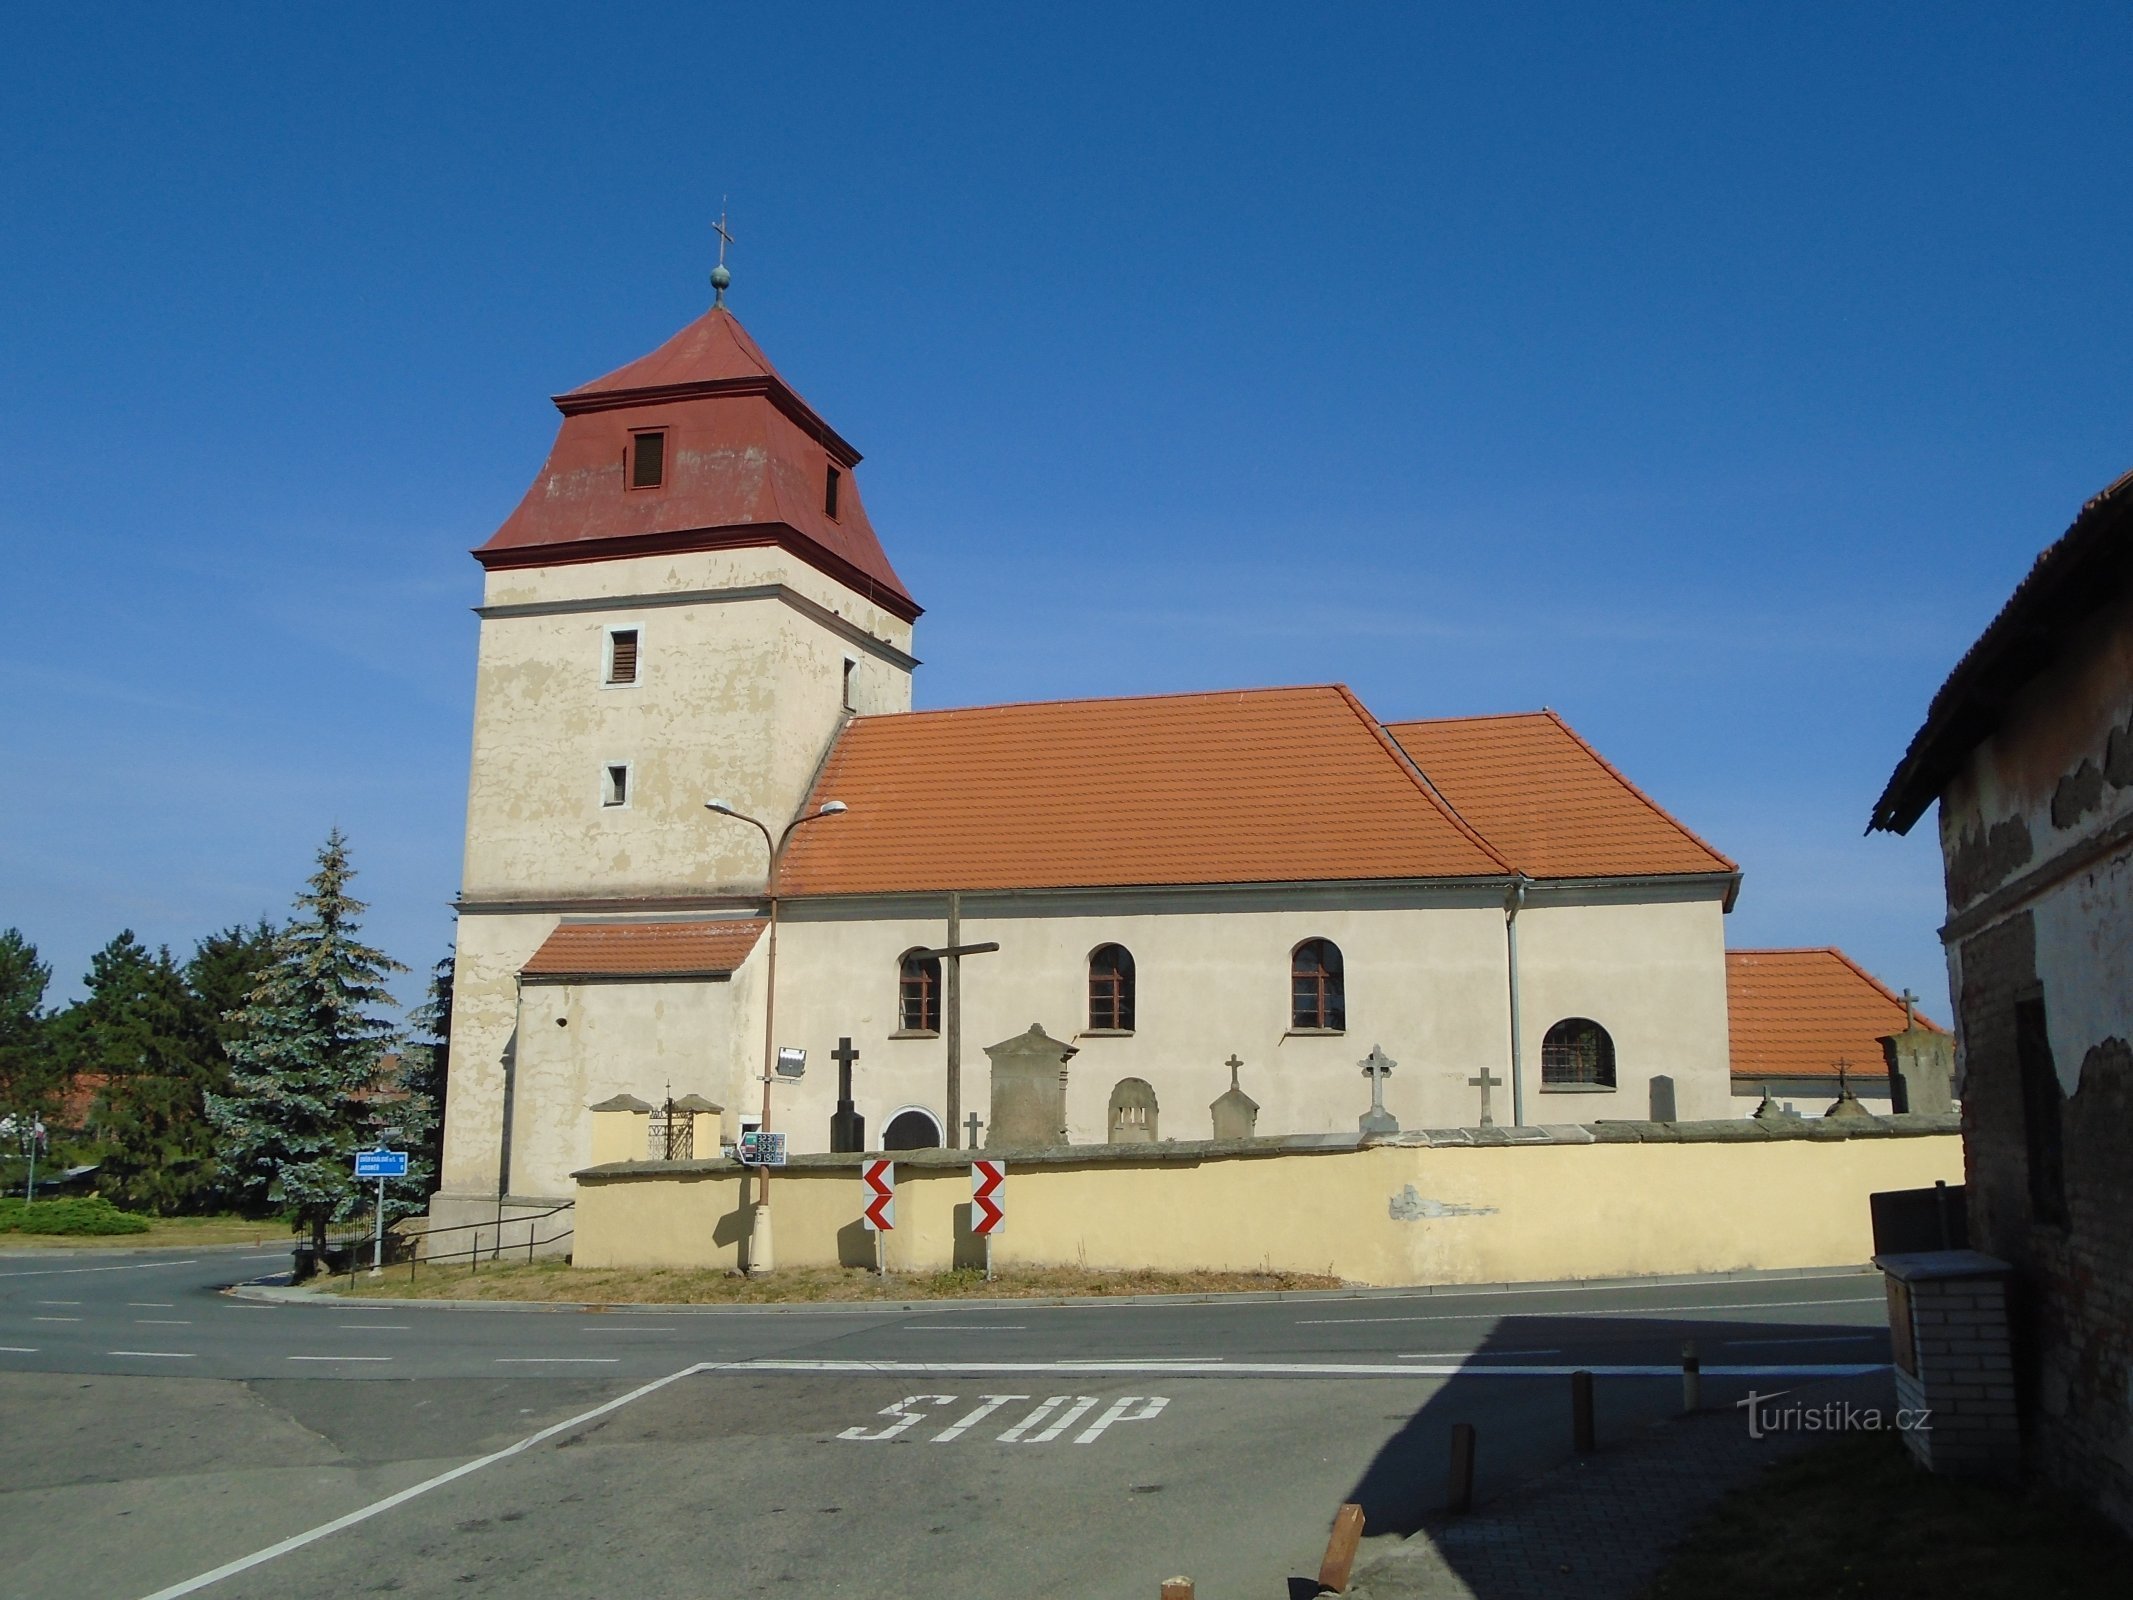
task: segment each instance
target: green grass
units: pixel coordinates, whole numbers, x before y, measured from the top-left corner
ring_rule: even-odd
[[[225,1215],[169,1217],[144,1216],[120,1211],[99,1198],[66,1197],[39,1200],[26,1207],[20,1198],[0,1200],[0,1246],[12,1249],[43,1247],[54,1248],[171,1246],[180,1247],[246,1243],[282,1246],[294,1243],[290,1225],[279,1219],[250,1219]],[[120,1232],[45,1232],[50,1217],[65,1214],[64,1208],[84,1206],[101,1207],[121,1220]],[[20,1217],[30,1213],[33,1232],[19,1226]]]
[[[1860,1596],[1880,1600],[2117,1600],[2127,1594],[2133,1542],[2055,1490],[2021,1491],[1933,1476],[1917,1467],[1894,1432],[1857,1433],[1783,1462],[1721,1502],[1699,1525],[1644,1596],[1644,1600],[1815,1600]]]

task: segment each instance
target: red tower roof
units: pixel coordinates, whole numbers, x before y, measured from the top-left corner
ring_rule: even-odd
[[[553,398],[564,419],[544,466],[517,509],[475,554],[486,568],[522,567],[742,546],[779,545],[907,621],[921,612],[897,576],[868,521],[851,470],[861,458],[778,374],[731,312],[718,305],[650,353],[592,382]],[[662,481],[655,487],[631,488],[627,471],[633,434],[664,432]],[[839,474],[831,514],[831,471]]]

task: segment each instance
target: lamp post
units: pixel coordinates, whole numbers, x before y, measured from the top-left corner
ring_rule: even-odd
[[[769,1133],[775,1060],[775,987],[779,918],[777,875],[782,856],[795,831],[804,824],[844,813],[848,809],[842,801],[826,801],[815,811],[796,818],[774,837],[765,822],[739,811],[721,798],[705,802],[708,810],[753,825],[764,837],[769,858],[766,893],[769,904],[768,948],[766,966],[764,1050],[762,1070],[763,1101],[759,1132]],[[774,1264],[769,1192],[770,1168],[766,1161],[760,1165],[758,1200],[752,1216],[747,1272],[752,1276],[769,1272]]]

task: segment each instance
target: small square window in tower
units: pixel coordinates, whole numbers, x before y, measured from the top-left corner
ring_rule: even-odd
[[[630,766],[626,763],[615,763],[604,766],[602,801],[603,807],[616,808],[627,806],[630,796]]]
[[[831,464],[826,471],[824,503],[825,514],[833,520],[838,519],[840,512],[840,494],[842,474],[839,468]]]
[[[661,431],[649,431],[631,434],[629,485],[632,489],[650,489],[662,486],[664,475],[665,433]]]
[[[639,647],[639,631],[632,629],[611,629],[608,634],[608,651],[606,683],[610,685],[629,685],[637,682]]]

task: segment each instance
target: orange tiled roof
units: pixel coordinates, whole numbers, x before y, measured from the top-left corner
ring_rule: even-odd
[[[1862,1075],[1880,1075],[1887,1067],[1879,1040],[1904,1028],[1904,1010],[1901,999],[1835,947],[1727,951],[1727,976],[1732,1076],[1751,1085],[1757,1079],[1819,1077],[1835,1082],[1840,1058]],[[1918,1013],[1919,1025],[1934,1032],[1947,1031]]]
[[[591,922],[559,924],[521,970],[530,979],[621,977],[656,978],[732,973],[752,950],[765,925],[760,919],[657,922]]]
[[[781,889],[793,896],[974,889],[1491,877],[1507,876],[1508,864],[1419,783],[1377,724],[1344,686],[1309,687],[993,706],[857,718],[845,729],[815,786],[810,806],[836,798],[849,813],[797,833],[782,868]]]
[[[1542,712],[1391,723],[1386,728],[1461,816],[1522,872],[1538,879],[1733,872],[1736,865],[1691,832],[1616,770],[1551,710]]]

